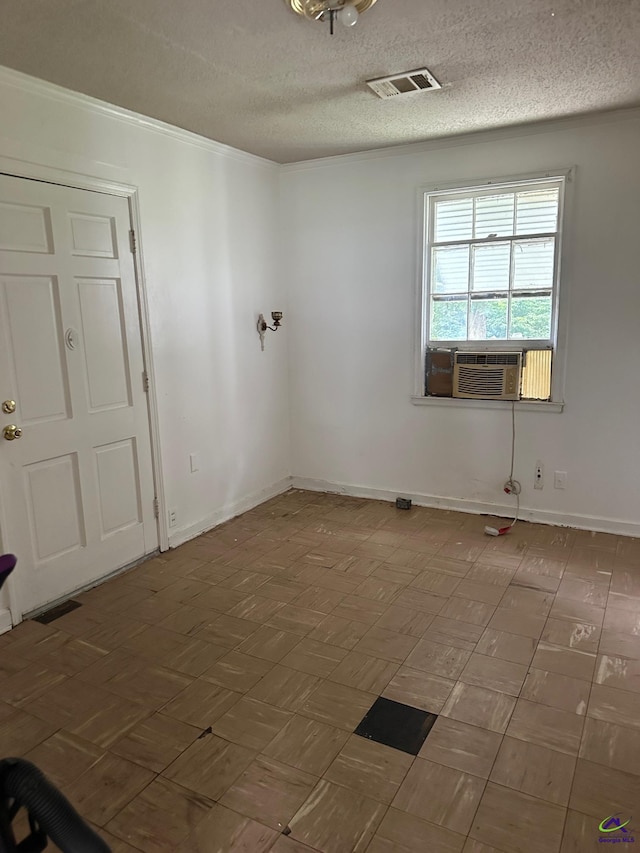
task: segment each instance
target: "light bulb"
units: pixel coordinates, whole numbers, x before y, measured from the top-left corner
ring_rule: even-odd
[[[341,23],[346,27],[352,27],[357,23],[359,16],[357,8],[351,4],[346,4],[338,15]]]

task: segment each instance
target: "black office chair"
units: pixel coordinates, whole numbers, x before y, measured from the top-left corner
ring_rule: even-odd
[[[0,759],[0,853],[40,853],[45,850],[50,839],[64,853],[110,853],[110,848],[84,821],[58,789],[31,762],[18,758]],[[21,808],[25,808],[28,816],[30,834],[20,841],[16,841],[12,823]],[[13,554],[0,555],[0,589],[16,565],[17,559]]]

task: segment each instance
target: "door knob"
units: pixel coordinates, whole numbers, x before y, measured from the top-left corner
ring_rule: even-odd
[[[12,414],[16,409],[16,402],[13,400],[5,400],[2,404],[2,411],[7,414]]]
[[[4,438],[9,441],[13,441],[14,439],[18,439],[22,437],[22,429],[13,424],[4,427],[3,434]]]

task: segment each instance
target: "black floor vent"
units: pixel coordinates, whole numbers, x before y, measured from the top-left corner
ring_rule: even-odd
[[[33,618],[33,620],[42,624],[49,624],[61,617],[82,606],[80,602],[70,599]]]

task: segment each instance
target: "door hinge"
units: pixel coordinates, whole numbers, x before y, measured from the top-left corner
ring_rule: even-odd
[[[149,391],[149,376],[147,371],[143,371],[142,377],[143,389],[144,393]]]
[[[137,247],[136,240],[136,236],[135,232],[132,228],[129,232],[130,244],[130,250],[132,254],[136,254]]]
[[[157,497],[154,497],[153,504],[153,508],[154,516],[157,520],[159,517],[159,501]]]

